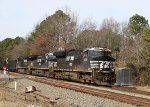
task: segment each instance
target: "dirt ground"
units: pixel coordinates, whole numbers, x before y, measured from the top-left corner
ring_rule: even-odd
[[[19,92],[19,93],[14,90],[4,86],[0,86],[0,107],[66,107],[66,106],[62,104],[58,104],[58,103],[53,101],[49,101],[48,99],[41,97],[32,93]]]
[[[32,93],[25,93],[25,89],[24,91],[20,90],[15,91],[15,89],[8,86],[7,85],[12,83],[14,81],[12,80],[9,81],[8,79],[5,80],[3,76],[4,75],[0,75],[0,107],[68,107],[62,103],[59,103],[55,101],[52,101],[48,99],[41,96],[39,95],[41,94],[36,95],[37,91],[36,91]]]

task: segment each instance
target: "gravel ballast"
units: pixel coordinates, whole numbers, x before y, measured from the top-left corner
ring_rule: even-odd
[[[15,91],[25,91],[25,87],[31,86],[35,86],[38,91],[37,92],[37,93],[47,97],[49,98],[49,100],[54,102],[61,103],[65,104],[67,107],[136,107],[136,106],[124,103],[109,99],[103,98],[82,93],[73,91],[74,90],[63,89],[65,88],[56,87],[41,83],[26,79],[27,78],[18,77],[18,79],[14,79],[14,80],[8,83],[7,82],[7,87],[14,89],[15,80],[17,83],[17,90]],[[11,78],[14,78],[14,76],[11,76]]]

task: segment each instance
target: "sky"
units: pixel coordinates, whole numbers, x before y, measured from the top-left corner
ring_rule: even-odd
[[[128,22],[129,18],[135,14],[138,14],[143,16],[150,21],[150,1],[148,0],[0,0],[0,41],[5,39],[6,38],[14,38],[18,36],[22,37],[26,37],[34,30],[35,26],[47,17],[55,13],[58,9],[63,9],[63,11],[66,7],[70,9],[79,18],[79,22],[81,22],[85,20],[90,18],[91,19],[97,23],[97,25],[100,25],[104,19],[108,18],[112,18],[119,22]]]

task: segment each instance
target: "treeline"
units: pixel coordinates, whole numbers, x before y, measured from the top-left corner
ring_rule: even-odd
[[[99,28],[97,27],[95,23],[90,20],[87,20],[81,24],[78,23],[78,18],[73,15],[65,13],[61,10],[57,10],[53,15],[49,16],[44,20],[40,23],[36,25],[35,29],[31,33],[26,39],[20,37],[16,37],[15,39],[8,38],[0,42],[0,59],[7,59],[5,58],[15,59],[20,56],[30,55],[35,54],[44,54],[53,51],[60,49],[58,48],[73,49],[71,48],[78,49],[82,49],[88,47],[106,47],[112,50],[113,54],[116,59],[116,67],[129,67],[133,69],[135,78],[135,83],[139,85],[150,85],[150,79],[149,81],[150,73],[150,28],[148,22],[146,18],[140,15],[136,14],[130,17],[129,21],[126,23],[120,23],[116,21],[116,20],[112,18],[103,20],[103,21]]]

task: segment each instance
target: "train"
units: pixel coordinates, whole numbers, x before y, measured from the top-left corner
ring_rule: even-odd
[[[53,78],[67,80],[80,82],[84,83],[88,83],[100,85],[113,85],[116,81],[115,71],[114,66],[115,59],[112,57],[112,53],[110,49],[97,47],[93,47],[91,48],[87,48],[79,50],[75,49],[67,50],[62,49],[57,51],[40,55],[38,55],[22,56],[15,60],[12,60],[0,61],[0,68],[2,69],[3,65],[7,67],[9,71],[14,72],[22,73],[31,75],[44,76],[48,77],[49,78]]]

